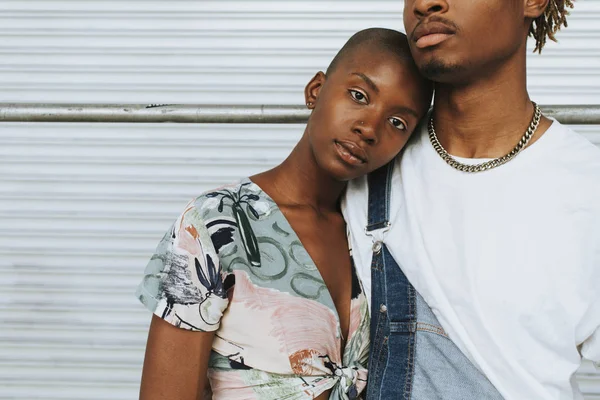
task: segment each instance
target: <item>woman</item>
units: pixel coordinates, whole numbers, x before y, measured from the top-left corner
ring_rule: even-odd
[[[199,399],[209,380],[213,399],[357,399],[366,383],[369,321],[367,302],[353,268],[339,202],[347,181],[370,172],[388,163],[402,148],[431,102],[431,85],[420,77],[410,56],[406,37],[401,33],[385,29],[368,29],[353,36],[335,57],[326,73],[318,72],[305,88],[306,105],[312,111],[303,136],[290,155],[281,165],[232,185],[207,192],[190,203],[160,243],[138,290],[138,297],[154,314],[150,327],[140,395],[140,399]]]

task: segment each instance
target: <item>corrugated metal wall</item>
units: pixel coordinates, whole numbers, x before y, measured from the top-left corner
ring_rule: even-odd
[[[35,124],[0,123],[0,399],[136,399],[149,315],[136,302],[132,294],[155,244],[188,200],[202,191],[274,165],[286,155],[300,135],[302,126],[213,125]],[[180,1],[0,0],[0,102],[85,102],[303,104],[302,87],[317,70],[325,68],[331,56],[355,30],[371,26],[402,28],[401,1]],[[530,57],[530,86],[534,99],[543,104],[600,104],[600,0],[579,1],[559,46],[549,46],[542,56]],[[600,380],[588,363],[579,379],[588,399],[600,399]],[[600,145],[600,126],[578,129]]]

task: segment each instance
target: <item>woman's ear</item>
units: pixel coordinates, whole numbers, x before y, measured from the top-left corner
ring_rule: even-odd
[[[313,109],[315,106],[319,96],[319,94],[326,80],[326,75],[320,71],[312,78],[306,86],[304,92],[306,105],[309,109]]]
[[[549,4],[549,0],[524,0],[524,17],[526,18],[535,19],[542,15],[545,11]]]

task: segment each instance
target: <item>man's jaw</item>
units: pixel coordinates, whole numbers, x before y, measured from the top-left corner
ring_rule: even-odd
[[[419,66],[419,70],[422,75],[433,82],[440,83],[453,83],[452,81],[460,76],[464,75],[465,69],[463,66],[446,62],[440,58],[432,58],[432,59]]]

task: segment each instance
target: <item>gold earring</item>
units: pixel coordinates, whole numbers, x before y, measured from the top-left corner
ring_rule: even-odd
[[[307,102],[306,104],[308,108],[312,107],[313,105],[313,103],[311,102]]]

